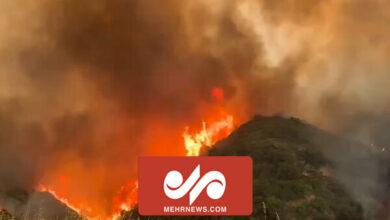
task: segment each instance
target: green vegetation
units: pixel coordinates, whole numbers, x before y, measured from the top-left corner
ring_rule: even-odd
[[[363,212],[361,207],[333,177],[333,163],[327,160],[324,155],[332,155],[335,151],[344,152],[338,148],[345,147],[346,153],[355,144],[311,126],[297,119],[291,118],[256,116],[254,119],[236,129],[229,137],[221,141],[211,148],[204,149],[204,154],[215,156],[251,156],[253,160],[253,193],[253,212],[252,216],[220,217],[141,217],[141,219],[224,219],[297,220],[358,220],[363,219]],[[125,219],[139,218],[136,210],[127,214]]]
[[[137,209],[123,214],[121,219],[140,219],[144,220],[161,219],[210,219],[233,220],[240,219],[261,220],[364,220],[362,208],[335,178],[334,169],[337,159],[352,155],[359,157],[366,154],[363,147],[359,148],[359,144],[349,141],[309,125],[297,119],[292,118],[256,116],[254,119],[236,129],[229,137],[219,142],[211,148],[202,149],[204,154],[216,156],[239,155],[253,157],[253,214],[249,216],[221,216],[217,217],[203,216],[193,217],[189,216],[181,217],[139,216]],[[355,147],[352,154],[352,147]],[[0,218],[1,220],[10,218]]]

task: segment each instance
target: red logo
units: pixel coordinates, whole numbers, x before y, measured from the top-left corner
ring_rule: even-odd
[[[249,157],[238,157],[231,156],[227,157],[139,157],[138,183],[139,189],[139,213],[142,215],[250,215],[252,212],[252,159]]]

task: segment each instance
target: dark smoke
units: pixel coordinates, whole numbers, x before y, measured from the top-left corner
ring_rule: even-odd
[[[113,193],[129,179],[135,177],[135,163],[137,156],[142,154],[181,155],[185,150],[170,146],[180,146],[182,128],[189,123],[200,120],[214,104],[209,92],[215,87],[223,88],[226,98],[224,107],[234,110],[242,121],[257,113],[269,115],[277,113],[297,116],[324,128],[347,135],[365,143],[384,146],[390,142],[385,136],[390,126],[384,122],[389,112],[390,100],[388,89],[390,85],[389,69],[390,5],[386,0],[363,1],[307,0],[277,1],[208,1],[188,2],[176,0],[152,1],[98,0],[79,1],[73,0],[40,1],[28,0],[0,1],[0,127],[0,189],[5,191],[16,187],[32,191],[41,181],[58,186],[56,174],[69,176],[71,188],[79,188],[74,193],[78,199],[85,199],[85,195],[93,195],[92,200],[110,199]],[[107,206],[108,202],[91,205],[99,208]],[[370,184],[380,186],[376,176]]]

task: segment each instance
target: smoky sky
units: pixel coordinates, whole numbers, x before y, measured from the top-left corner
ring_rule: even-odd
[[[82,188],[99,199],[110,195],[136,173],[135,162],[138,155],[173,153],[178,149],[172,149],[169,138],[161,143],[156,139],[173,135],[181,136],[182,128],[188,123],[200,120],[216,104],[209,92],[215,87],[222,88],[225,95],[223,106],[235,112],[244,121],[258,113],[268,115],[280,113],[299,117],[325,129],[350,134],[370,143],[373,137],[372,128],[388,129],[383,120],[389,112],[390,99],[388,90],[390,83],[389,70],[390,4],[384,0],[365,1],[307,0],[265,1],[260,0],[230,1],[204,1],[190,2],[170,0],[158,1],[97,0],[78,1],[72,0],[39,1],[27,0],[0,1],[0,188],[20,187],[31,190],[43,179],[50,184],[57,184],[55,174],[63,171],[72,177],[72,186]],[[99,190],[89,189],[91,177]],[[97,173],[84,175],[93,166]],[[109,176],[112,180],[110,185],[105,179]]]

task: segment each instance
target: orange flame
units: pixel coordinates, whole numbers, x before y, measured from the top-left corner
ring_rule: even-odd
[[[132,210],[137,203],[138,201],[138,182],[137,180],[133,180],[122,186],[120,190],[116,196],[113,200],[114,206],[115,211],[114,209],[115,214],[110,218],[109,219],[113,220],[120,219],[122,213],[128,211]]]
[[[201,148],[204,146],[211,146],[221,139],[229,135],[233,129],[233,115],[227,115],[218,121],[208,124],[204,121],[202,123],[202,129],[198,133],[190,134],[188,125],[183,134],[184,142],[187,152],[187,156],[199,156]],[[100,219],[115,220],[120,219],[123,213],[132,210],[138,201],[138,180],[130,180],[127,184],[123,185],[114,198],[112,202],[112,214],[110,217],[102,218],[97,217]],[[90,213],[89,208],[84,206],[83,207],[73,204],[67,199],[62,197],[54,190],[42,185],[39,186],[39,191],[50,193],[58,200],[77,213],[88,219],[96,219],[96,217],[91,217],[86,213]]]
[[[199,156],[200,151],[203,146],[211,146],[221,139],[227,136],[232,132],[233,128],[233,116],[229,115],[219,121],[214,123],[212,123],[208,128],[205,121],[202,122],[202,130],[198,133],[192,135],[188,133],[189,128],[187,126],[183,135],[185,146],[187,150],[187,156]]]
[[[202,121],[202,126],[199,132],[190,133],[189,126],[185,127],[182,137],[184,138],[184,145],[187,151],[187,156],[199,156],[202,147],[207,146],[212,146],[218,141],[228,136],[234,130],[233,121],[233,115],[223,113],[227,110],[222,106],[224,95],[224,91],[220,88],[217,87],[212,89],[211,96],[217,104],[216,108],[209,111],[210,114],[207,121]],[[39,186],[39,190],[51,193],[54,197],[85,218],[90,219],[99,219],[114,220],[121,219],[123,213],[126,212],[131,211],[138,202],[138,180],[131,180],[120,188],[120,189],[116,195],[112,200],[112,205],[110,211],[102,216],[92,216],[92,208],[82,205],[85,203],[72,203],[62,196],[59,196],[60,193],[53,190],[53,188],[49,188],[42,185]],[[216,112],[221,113],[222,111],[222,117],[218,120],[214,117]],[[60,182],[66,182],[68,179],[63,176],[59,176]],[[103,213],[102,210],[94,209],[93,213],[97,215],[96,211]]]

